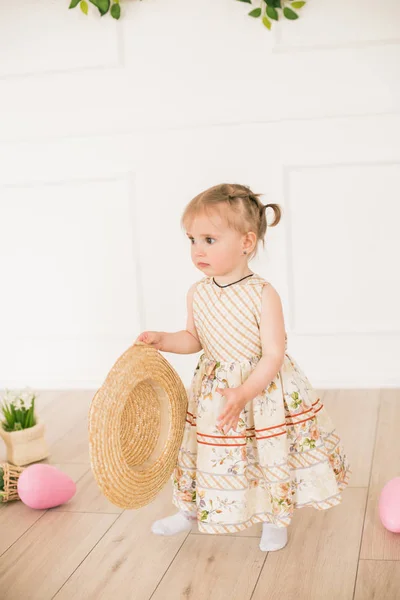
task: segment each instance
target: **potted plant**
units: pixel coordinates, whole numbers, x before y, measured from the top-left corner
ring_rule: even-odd
[[[7,463],[0,463],[0,503],[8,502],[14,500],[19,500],[18,487],[18,480],[20,476],[24,469],[11,465]]]
[[[48,449],[44,436],[44,424],[37,419],[35,412],[35,404],[36,394],[27,388],[26,390],[14,392],[7,390],[2,399],[0,407],[0,411],[3,415],[3,419],[0,423],[0,435],[3,439],[6,445],[7,451],[7,461],[18,466],[25,465],[42,460],[49,455]]]

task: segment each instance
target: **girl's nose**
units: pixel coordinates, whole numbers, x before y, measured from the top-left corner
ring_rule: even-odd
[[[205,253],[203,249],[199,247],[197,247],[194,251],[194,255],[196,258],[199,257],[204,257],[205,255]]]

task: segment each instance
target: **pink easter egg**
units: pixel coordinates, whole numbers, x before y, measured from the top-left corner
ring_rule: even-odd
[[[46,509],[61,505],[69,501],[74,495],[76,491],[76,485],[70,477],[53,466],[45,464],[33,464],[25,469],[21,474],[18,481],[18,494],[23,503],[34,509]]]
[[[379,516],[384,527],[388,530],[395,533],[400,533],[400,477],[396,477],[396,478],[389,480],[383,488],[379,500]]]

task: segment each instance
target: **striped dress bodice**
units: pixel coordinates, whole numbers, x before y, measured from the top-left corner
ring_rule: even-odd
[[[256,273],[249,277],[226,287],[220,287],[214,282],[212,277],[205,277],[197,283],[193,297],[193,312],[195,324],[206,358],[224,362],[235,361],[245,361],[262,354],[262,348],[260,334],[260,323],[263,286],[270,284]]]

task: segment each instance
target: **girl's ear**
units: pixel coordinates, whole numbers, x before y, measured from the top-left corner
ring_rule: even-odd
[[[246,233],[244,237],[243,244],[243,250],[246,250],[247,253],[249,253],[255,248],[257,240],[257,236],[254,232],[250,231],[251,232]]]

